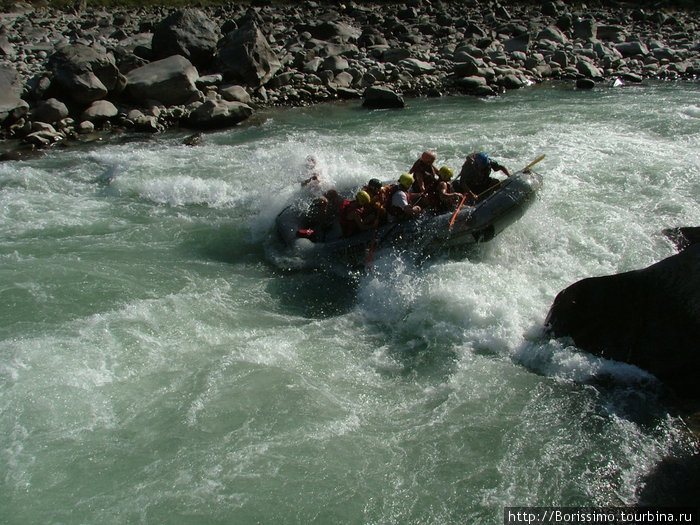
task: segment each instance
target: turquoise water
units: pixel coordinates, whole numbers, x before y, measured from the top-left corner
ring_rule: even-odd
[[[700,84],[684,83],[576,91],[564,86],[535,87],[493,99],[456,98],[411,101],[404,111],[365,111],[354,103],[260,112],[236,129],[205,135],[202,146],[183,147],[184,132],[124,143],[110,142],[50,153],[40,159],[0,165],[0,500],[1,523],[501,523],[504,505],[624,505],[637,503],[646,476],[666,456],[682,458],[697,452],[682,421],[659,400],[652,378],[637,368],[594,358],[561,340],[547,340],[540,328],[556,293],[578,279],[646,266],[675,253],[662,228],[700,224]],[[391,252],[378,253],[372,273],[347,275],[284,270],[276,265],[269,235],[275,216],[299,189],[307,155],[314,154],[328,186],[356,188],[372,177],[394,180],[428,147],[438,152],[438,162],[458,170],[465,155],[480,149],[515,171],[545,153],[537,169],[546,182],[536,203],[501,236],[462,257],[438,259],[419,266]]]

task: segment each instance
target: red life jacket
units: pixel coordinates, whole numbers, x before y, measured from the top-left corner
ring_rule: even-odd
[[[440,184],[440,180],[431,174],[427,174],[424,179],[424,193],[422,194],[421,207],[435,209],[439,207],[440,203],[439,188]]]
[[[360,230],[355,222],[347,217],[352,209],[350,205],[357,202],[356,201],[344,199],[341,204],[339,214],[339,220],[343,236],[347,237],[360,232]],[[364,211],[364,208],[358,206],[356,209],[361,215]]]

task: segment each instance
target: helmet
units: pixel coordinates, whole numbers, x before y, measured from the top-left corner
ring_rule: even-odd
[[[376,178],[372,178],[368,183],[368,187],[376,189],[381,189],[382,185],[381,181]]]
[[[399,183],[402,188],[407,189],[412,185],[414,181],[414,177],[407,173],[403,173],[399,178]]]
[[[443,166],[439,169],[438,173],[441,179],[445,181],[451,180],[454,175],[454,173],[452,169],[447,166]]]
[[[432,163],[433,162],[437,159],[437,156],[435,152],[429,151],[424,151],[420,158],[421,161],[426,162]]]
[[[489,164],[490,160],[487,154],[483,152],[477,154],[475,160],[476,165],[479,166],[486,166]]]
[[[365,191],[361,191],[356,194],[356,198],[357,202],[361,205],[365,205],[369,203],[371,199],[370,195]]]

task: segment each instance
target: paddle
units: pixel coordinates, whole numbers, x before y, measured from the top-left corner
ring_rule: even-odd
[[[451,230],[458,214],[462,207],[466,199],[467,195],[466,193],[465,193],[462,198],[450,221],[449,225],[449,229]]]
[[[533,166],[545,158],[547,156],[544,154],[537,158],[527,166],[521,170],[520,171],[520,172],[524,172],[528,170]]]

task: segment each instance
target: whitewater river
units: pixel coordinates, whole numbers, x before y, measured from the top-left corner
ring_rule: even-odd
[[[674,253],[674,247],[660,232],[667,227],[700,225],[700,83],[679,83],[577,91],[568,86],[533,87],[494,99],[454,98],[409,101],[404,111],[364,111],[357,102],[261,112],[235,129],[205,135],[201,146],[183,146],[184,132],[124,143],[109,142],[53,152],[32,161],[0,163],[0,520],[6,524],[458,523],[502,524],[504,507],[514,505],[632,505],[657,496],[643,493],[646,477],[666,457],[683,459],[698,453],[681,418],[660,397],[653,379],[637,368],[590,357],[564,340],[549,340],[541,328],[556,293],[579,279],[645,267]],[[275,216],[299,189],[307,155],[315,154],[328,185],[357,188],[373,177],[393,181],[428,147],[457,172],[468,152],[483,150],[514,171],[546,153],[537,167],[545,185],[528,213],[499,236],[461,258],[437,259],[418,266],[397,254],[380,252],[371,273],[347,275],[282,270],[269,253],[270,232]]]

